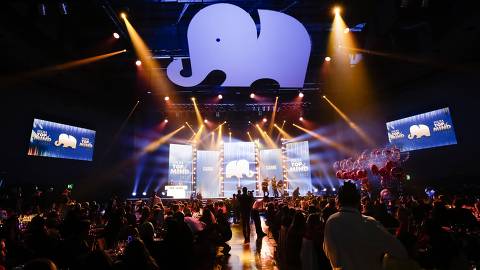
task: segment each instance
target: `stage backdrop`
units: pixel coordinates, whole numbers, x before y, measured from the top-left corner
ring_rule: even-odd
[[[39,119],[34,119],[33,126],[30,137],[30,144],[28,150],[28,155],[49,157],[71,159],[84,160],[91,161],[93,156],[95,137],[95,131],[83,128],[53,122]]]
[[[219,151],[207,151],[197,150],[197,163],[196,174],[197,192],[201,193],[203,198],[214,198],[219,197],[220,193],[219,171],[220,169],[219,155],[220,155]]]
[[[246,187],[250,190],[256,190],[256,181],[255,158],[255,144],[252,142],[237,142],[233,143],[224,143],[224,194],[225,197],[230,197],[237,192],[237,187]]]
[[[448,145],[455,144],[457,143],[452,121],[448,107],[441,109],[394,121],[387,123],[388,138],[390,143],[400,148],[401,151],[409,151]]]
[[[283,178],[282,158],[282,154],[281,149],[268,149],[264,150],[260,150],[259,154],[260,156],[260,180],[262,181],[263,179],[268,177],[271,181],[272,177],[276,178],[277,182]],[[272,191],[271,182],[269,182],[269,191],[271,195],[273,195]]]
[[[312,191],[311,172],[310,165],[309,146],[308,141],[303,141],[301,142],[286,143],[286,146],[287,178],[289,182],[288,190],[291,196],[293,190],[298,187],[301,195],[305,195],[308,191]]]
[[[186,186],[186,197],[190,197],[192,190],[192,168],[193,150],[191,145],[170,144],[169,159],[169,173],[168,184],[173,185]]]

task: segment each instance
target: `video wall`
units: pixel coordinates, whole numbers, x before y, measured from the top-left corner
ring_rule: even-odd
[[[29,145],[27,154],[31,156],[38,156],[58,158],[81,160],[91,161],[93,158],[95,139],[95,131],[83,128],[63,124],[39,119],[34,119],[30,137]]]
[[[308,141],[304,141],[300,142],[295,142],[286,144],[286,165],[288,188],[289,192],[292,192],[294,189],[299,188],[299,192],[303,195],[312,190],[311,172],[310,161],[309,146]]]
[[[190,145],[170,144],[169,157],[169,162],[168,185],[178,186],[182,186],[186,193],[185,192],[186,198],[190,196],[192,189],[192,175],[193,153],[193,147]]]
[[[285,180],[288,184],[287,191],[291,194],[295,188],[299,188],[301,196],[312,190],[309,148],[308,141],[284,144],[285,153],[280,149],[257,149],[254,142],[229,142],[223,144],[223,151],[196,150],[196,160],[193,147],[189,145],[170,144],[169,163],[169,178],[167,187],[168,191],[174,190],[178,196],[179,189],[185,190],[184,196],[188,198],[193,192],[201,193],[203,198],[230,197],[243,187],[247,187],[248,191],[261,191],[260,183],[265,177],[271,180],[274,176],[278,181]],[[269,181],[269,192],[273,194],[271,183]],[[192,172],[195,165],[195,173]],[[286,172],[286,179],[283,178]]]
[[[235,192],[236,194],[239,187],[246,187],[250,190],[256,190],[256,171],[255,144],[252,142],[234,142],[232,143],[224,143],[224,174],[225,172],[224,181],[224,197],[231,197]]]
[[[202,197],[208,198],[212,198],[219,197],[221,191],[219,175],[220,171],[220,151],[210,151],[198,150],[197,153],[196,176],[196,189],[197,193],[201,193]]]
[[[409,151],[455,144],[457,143],[449,108],[441,109],[421,114],[386,123],[388,134],[388,138],[390,143],[398,147],[402,151]]]

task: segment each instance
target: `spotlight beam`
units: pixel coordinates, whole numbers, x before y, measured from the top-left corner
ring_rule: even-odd
[[[163,136],[164,137],[159,138],[148,145],[142,150],[141,154],[144,154],[153,152],[158,149],[161,145],[168,141],[168,140],[174,136],[183,129],[185,128],[185,125],[184,125],[172,132]]]
[[[199,126],[202,126],[204,123],[204,121],[201,114],[197,104],[195,98],[193,98],[191,99],[194,106],[194,109],[197,120]]]
[[[280,127],[276,124],[274,124],[274,127],[278,130],[280,135],[281,135],[286,139],[290,139],[294,138],[290,135]]]
[[[258,124],[255,126],[258,132],[267,145],[269,147],[273,148],[277,148],[277,145],[273,141],[268,135],[266,131],[262,130]]]
[[[341,117],[361,138],[367,144],[372,147],[375,147],[375,144],[371,138],[355,123],[343,112],[325,96],[322,97],[327,101],[327,102]]]
[[[268,132],[270,136],[271,135],[274,127],[275,122],[276,114],[278,103],[278,95],[275,100],[272,116],[269,126]]]
[[[306,129],[302,127],[295,124],[292,125],[305,132],[314,138],[325,143],[326,144],[340,151],[341,152],[346,154],[350,156],[355,156],[356,152],[338,143],[337,143],[330,139],[322,135]]]
[[[249,132],[247,132],[247,136],[248,135],[250,141],[253,142],[254,142],[254,141]]]
[[[126,52],[126,50],[121,50],[109,53],[72,61],[61,64],[43,68],[23,73],[17,75],[13,75],[13,77],[5,78],[0,78],[1,83],[12,81],[23,80],[33,77],[42,76],[46,75],[50,73],[54,73],[71,69],[81,66],[85,65],[105,59],[116,55],[121,54]]]
[[[138,33],[129,21],[126,16],[122,16],[126,26],[126,28],[132,42],[133,47],[140,61],[144,64],[146,68],[150,73],[151,76],[150,81],[152,85],[154,92],[159,93],[163,93],[167,95],[172,92],[172,88],[169,82],[161,71],[162,70],[160,66],[153,57],[151,51]]]
[[[188,122],[185,122],[185,123],[190,130],[191,130],[194,136],[196,133]]]

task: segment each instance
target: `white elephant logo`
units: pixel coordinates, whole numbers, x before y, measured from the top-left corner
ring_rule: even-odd
[[[258,36],[255,22],[248,12],[232,4],[215,4],[204,8],[197,13],[190,22],[187,33],[192,75],[186,77],[180,73],[183,69],[182,59],[174,58],[167,68],[167,75],[175,84],[185,87],[195,86],[202,82],[211,71],[220,70],[227,76],[221,86],[249,87],[256,81],[262,79],[272,79],[279,83],[280,87],[290,87],[299,88],[303,87],[311,49],[311,41],[308,33],[303,25],[293,17],[279,12],[268,10],[258,10],[260,20],[261,30]]]
[[[70,147],[74,149],[76,149],[77,143],[77,141],[75,137],[74,136],[63,133],[61,135],[60,133],[58,140],[54,142],[55,146],[59,146],[61,145],[65,148]]]
[[[410,126],[410,133],[408,136],[408,137],[410,140],[416,138],[418,139],[424,136],[429,137],[430,135],[430,130],[428,126],[421,124],[419,125],[414,125]]]
[[[230,178],[234,176],[235,176],[239,179],[241,179],[244,175],[247,177],[252,177],[254,174],[254,172],[250,170],[249,166],[249,162],[247,160],[241,159],[243,160],[238,160],[232,161],[227,164],[225,169],[226,173],[226,178]]]

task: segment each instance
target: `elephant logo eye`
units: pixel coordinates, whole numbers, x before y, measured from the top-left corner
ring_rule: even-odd
[[[216,38],[216,42],[220,42],[222,40],[220,38]]]

